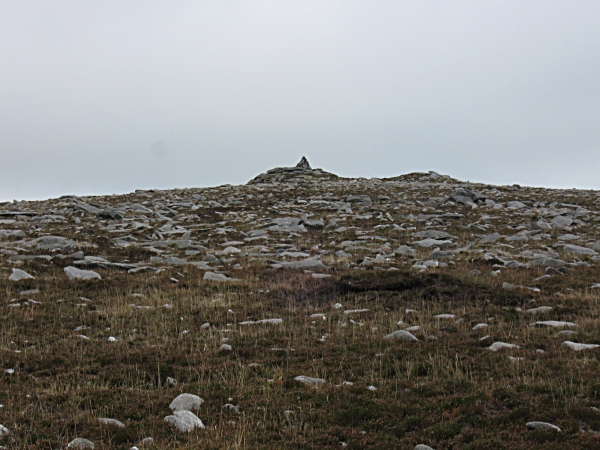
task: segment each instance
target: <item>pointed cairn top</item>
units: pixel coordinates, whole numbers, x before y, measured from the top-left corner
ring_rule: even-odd
[[[308,161],[305,156],[302,156],[301,160],[300,161],[296,166],[298,168],[306,169],[308,170],[312,170],[312,169]]]

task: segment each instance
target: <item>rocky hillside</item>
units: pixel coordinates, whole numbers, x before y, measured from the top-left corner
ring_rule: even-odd
[[[434,172],[409,174],[387,179],[344,178],[312,167],[304,157],[295,167],[274,168],[239,186],[141,191],[123,195],[88,197],[64,196],[53,200],[0,203],[0,285],[4,298],[1,308],[0,444],[8,448],[303,448],[459,449],[600,448],[600,384],[597,379],[600,305],[600,192],[467,183]]]

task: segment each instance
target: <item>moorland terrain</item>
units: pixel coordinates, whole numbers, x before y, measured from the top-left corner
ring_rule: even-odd
[[[0,204],[0,446],[9,449],[93,448],[98,449],[160,448],[361,449],[497,449],[600,449],[600,283],[600,191],[488,185],[461,181],[436,173],[413,173],[385,179],[345,178],[311,167],[304,158],[296,167],[272,169],[244,185],[165,190],[140,190],[124,195],[78,197],[68,196],[42,201],[18,201]]]

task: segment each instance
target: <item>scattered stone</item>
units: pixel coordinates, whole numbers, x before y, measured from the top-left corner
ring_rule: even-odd
[[[577,343],[569,341],[565,341],[560,345],[569,348],[573,350],[578,351],[594,349],[600,347],[600,345],[596,344],[587,344]]]
[[[311,385],[320,385],[326,383],[325,379],[316,378],[305,376],[295,376],[294,380],[304,384]]]
[[[94,448],[94,443],[87,439],[81,438],[75,438],[69,443],[67,447],[69,448],[82,449],[89,449],[93,450]]]
[[[410,332],[406,330],[398,330],[386,336],[383,338],[387,340],[402,341],[418,341],[418,338],[417,338]]]
[[[213,272],[208,271],[204,273],[203,280],[214,281],[222,282],[239,281],[239,280],[234,278],[230,278],[222,274],[215,273]]]
[[[168,423],[174,426],[181,432],[189,432],[196,428],[204,429],[205,427],[201,420],[193,413],[187,410],[178,410],[173,413],[173,415],[166,416],[164,420]]]
[[[533,421],[534,422],[530,422],[526,423],[526,427],[532,430],[549,430],[561,432],[562,430],[558,427],[555,425],[549,423]]]
[[[196,395],[187,393],[182,393],[173,400],[169,406],[172,411],[177,411],[188,410],[186,411],[198,410],[204,401],[203,399]]]
[[[34,279],[34,277],[28,273],[20,269],[14,268],[12,270],[12,274],[7,278],[11,281],[20,281],[26,279]]]
[[[93,271],[77,269],[76,267],[68,266],[64,268],[65,275],[66,274],[68,279],[71,280],[77,279],[82,280],[101,279],[101,276],[97,272]]]
[[[556,321],[550,320],[552,321],[538,321],[533,324],[534,326],[557,327],[577,327],[577,324],[570,322]]]
[[[501,342],[494,342],[493,344],[488,347],[488,349],[495,352],[502,349],[507,348],[511,349],[516,348],[520,348],[518,345]]]
[[[115,426],[119,428],[125,428],[125,424],[124,424],[118,420],[110,418],[98,418],[99,422],[103,424],[108,425]]]

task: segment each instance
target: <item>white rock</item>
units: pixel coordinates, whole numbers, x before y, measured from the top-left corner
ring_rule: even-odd
[[[238,279],[228,277],[222,274],[218,274],[213,272],[208,271],[203,275],[203,280],[214,281],[220,281],[218,282],[227,281],[238,281]]]
[[[171,410],[177,411],[188,410],[186,411],[199,410],[200,406],[204,401],[203,399],[196,395],[187,393],[182,393],[173,400],[169,406]]]
[[[108,339],[109,342],[115,342],[118,340],[115,337],[111,336]]]
[[[494,352],[504,348],[520,348],[518,345],[501,342],[495,342],[487,348]]]
[[[433,317],[436,319],[452,319],[456,317],[455,315],[451,314],[440,314]]]
[[[389,340],[393,340],[400,341],[398,340],[407,341],[418,341],[418,338],[417,338],[412,334],[408,331],[404,330],[398,330],[386,336],[385,335],[384,339]]]
[[[433,448],[428,446],[424,444],[419,444],[415,446],[413,450],[434,450]]]
[[[570,330],[563,330],[558,333],[557,332],[557,336],[569,336],[576,335],[577,333],[576,331]]]
[[[0,424],[0,436],[2,436],[10,433],[10,430],[6,427]]]
[[[476,325],[472,328],[472,331],[475,331],[484,328],[488,327],[489,325],[485,323],[481,323]]]
[[[81,270],[71,266],[68,266],[63,269],[69,280],[78,279],[84,280],[97,279],[101,279],[101,276],[97,272],[86,270]]]
[[[11,281],[18,281],[26,279],[34,279],[34,277],[28,273],[20,269],[14,268],[12,270],[12,274],[7,278]]]
[[[228,351],[232,351],[232,347],[230,345],[226,344],[222,344],[219,348],[218,350],[219,352]]]
[[[549,423],[533,421],[534,422],[530,422],[526,423],[526,427],[530,429],[536,430],[539,429],[548,430],[552,430],[560,432],[562,431],[560,428],[555,425]]]
[[[93,442],[83,438],[75,438],[68,444],[68,448],[85,449],[94,449],[94,445]]]
[[[193,413],[184,409],[179,411],[175,411],[172,415],[166,416],[164,420],[168,423],[175,426],[180,432],[189,432],[196,428],[204,429],[205,427],[201,420]]]
[[[316,273],[312,273],[312,277],[318,279],[327,278],[332,276],[328,274]]]
[[[256,322],[256,323],[269,324],[281,324],[283,323],[283,319],[279,318],[273,318],[271,319],[263,319]]]
[[[297,376],[293,379],[304,384],[313,385],[320,385],[325,383],[326,382],[324,379],[316,378],[305,376]]]
[[[540,306],[540,307],[529,309],[526,312],[529,314],[535,315],[539,314],[546,313],[552,310],[554,308],[547,306]]]
[[[345,315],[352,314],[356,314],[360,313],[367,312],[370,310],[368,309],[356,309],[352,310],[345,310],[344,313]]]
[[[367,387],[368,390],[373,391],[377,391],[377,388],[374,386],[371,385]]]
[[[551,321],[538,321],[533,324],[535,326],[560,327],[577,327],[577,324],[571,322],[557,321],[549,320]]]
[[[125,424],[124,424],[118,420],[110,418],[100,418],[98,419],[102,424],[115,426],[119,428],[125,428]]]
[[[573,350],[578,351],[593,349],[600,347],[600,345],[596,344],[587,344],[577,343],[569,341],[565,341],[560,345],[566,347],[567,347]]]

